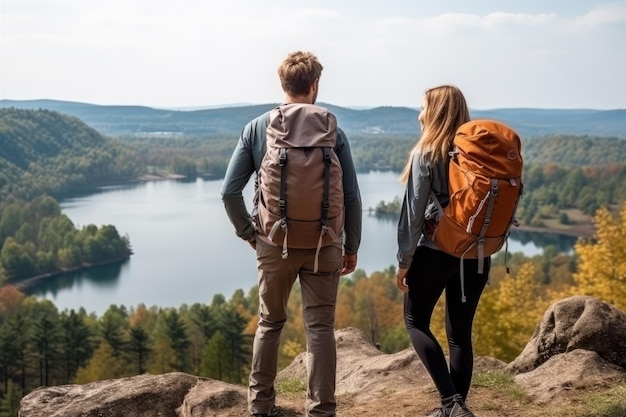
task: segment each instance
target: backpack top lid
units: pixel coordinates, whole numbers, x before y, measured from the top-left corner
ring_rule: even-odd
[[[322,107],[311,104],[301,103],[279,105],[270,112],[270,123],[267,129],[268,144],[279,147],[334,147],[336,140],[337,121],[335,116],[326,109]]]
[[[459,154],[457,158],[463,158],[465,163],[470,165],[470,171],[481,171],[493,178],[519,178],[522,174],[523,162],[521,152],[521,141],[517,133],[511,128],[503,123],[492,120],[472,120],[461,125],[457,130],[454,141],[455,149]]]

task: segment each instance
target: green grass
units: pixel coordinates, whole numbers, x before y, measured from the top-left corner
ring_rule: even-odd
[[[487,371],[485,372],[479,372],[474,375],[472,382],[472,386],[485,388],[491,390],[511,399],[524,404],[530,400],[524,390],[515,383],[513,374],[503,371]]]
[[[276,387],[277,392],[284,395],[297,395],[306,392],[307,387],[305,383],[299,379],[295,378],[288,378],[277,382]]]
[[[499,410],[502,406],[502,397],[507,398],[506,403],[527,406],[531,405],[526,411],[527,417],[626,417],[626,385],[621,385],[604,392],[595,392],[581,395],[575,402],[568,406],[557,407],[546,404],[542,406],[532,405],[530,399],[523,389],[515,383],[513,374],[502,371],[490,371],[486,372],[479,372],[474,375],[472,383],[474,387],[486,389],[494,393],[494,398],[499,398],[492,403],[481,404],[481,410]]]
[[[626,416],[626,386],[620,386],[603,393],[594,393],[583,395],[577,405],[572,406],[555,410],[554,409],[541,411],[532,415],[538,417],[622,417]]]
[[[596,394],[596,393],[585,395],[582,400],[584,407],[581,413],[574,414],[573,417],[622,417],[626,416],[626,384],[615,388],[604,394]]]

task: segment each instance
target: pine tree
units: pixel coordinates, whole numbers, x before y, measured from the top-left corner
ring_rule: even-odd
[[[132,326],[129,333],[128,352],[131,363],[136,364],[136,373],[141,374],[145,373],[145,365],[151,350],[149,337],[146,331],[139,325],[137,326]]]
[[[232,369],[232,365],[227,341],[220,331],[217,331],[209,341],[204,350],[203,359],[200,368],[200,375],[206,377],[222,381],[226,380],[226,376],[230,374]]]

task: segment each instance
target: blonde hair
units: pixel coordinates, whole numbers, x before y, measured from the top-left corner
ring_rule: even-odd
[[[320,78],[323,67],[315,55],[310,52],[297,51],[289,54],[283,61],[278,69],[278,73],[283,91],[291,96],[299,96],[309,94],[312,85]]]
[[[422,134],[411,151],[400,177],[400,182],[407,182],[412,169],[413,160],[417,155],[423,160],[434,164],[447,159],[457,128],[470,119],[469,110],[462,92],[456,86],[444,85],[426,90],[424,96],[426,107],[421,119],[423,125]]]

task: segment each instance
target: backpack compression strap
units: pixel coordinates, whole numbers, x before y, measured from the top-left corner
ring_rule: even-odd
[[[323,148],[324,158],[324,182],[323,197],[321,215],[322,226],[328,226],[329,195],[329,180],[331,160],[329,148]]]
[[[285,148],[281,148],[279,152],[279,164],[281,171],[280,197],[279,201],[279,205],[281,218],[272,227],[267,237],[272,240],[279,227],[284,231],[283,248],[281,256],[284,260],[288,257],[287,240],[288,229],[287,225],[286,204],[286,169],[287,157]]]
[[[485,215],[485,219],[482,226],[478,239],[478,273],[481,274],[483,273],[484,265],[484,237],[489,226],[490,226],[495,200],[498,194],[498,190],[499,188],[497,179],[492,179],[490,192],[488,194],[489,200]]]
[[[324,179],[323,198],[321,210],[321,231],[316,250],[314,265],[314,273],[318,272],[318,260],[323,241],[323,236],[330,231],[328,224],[329,196],[329,181],[331,160],[329,148],[322,148],[324,156]]]

